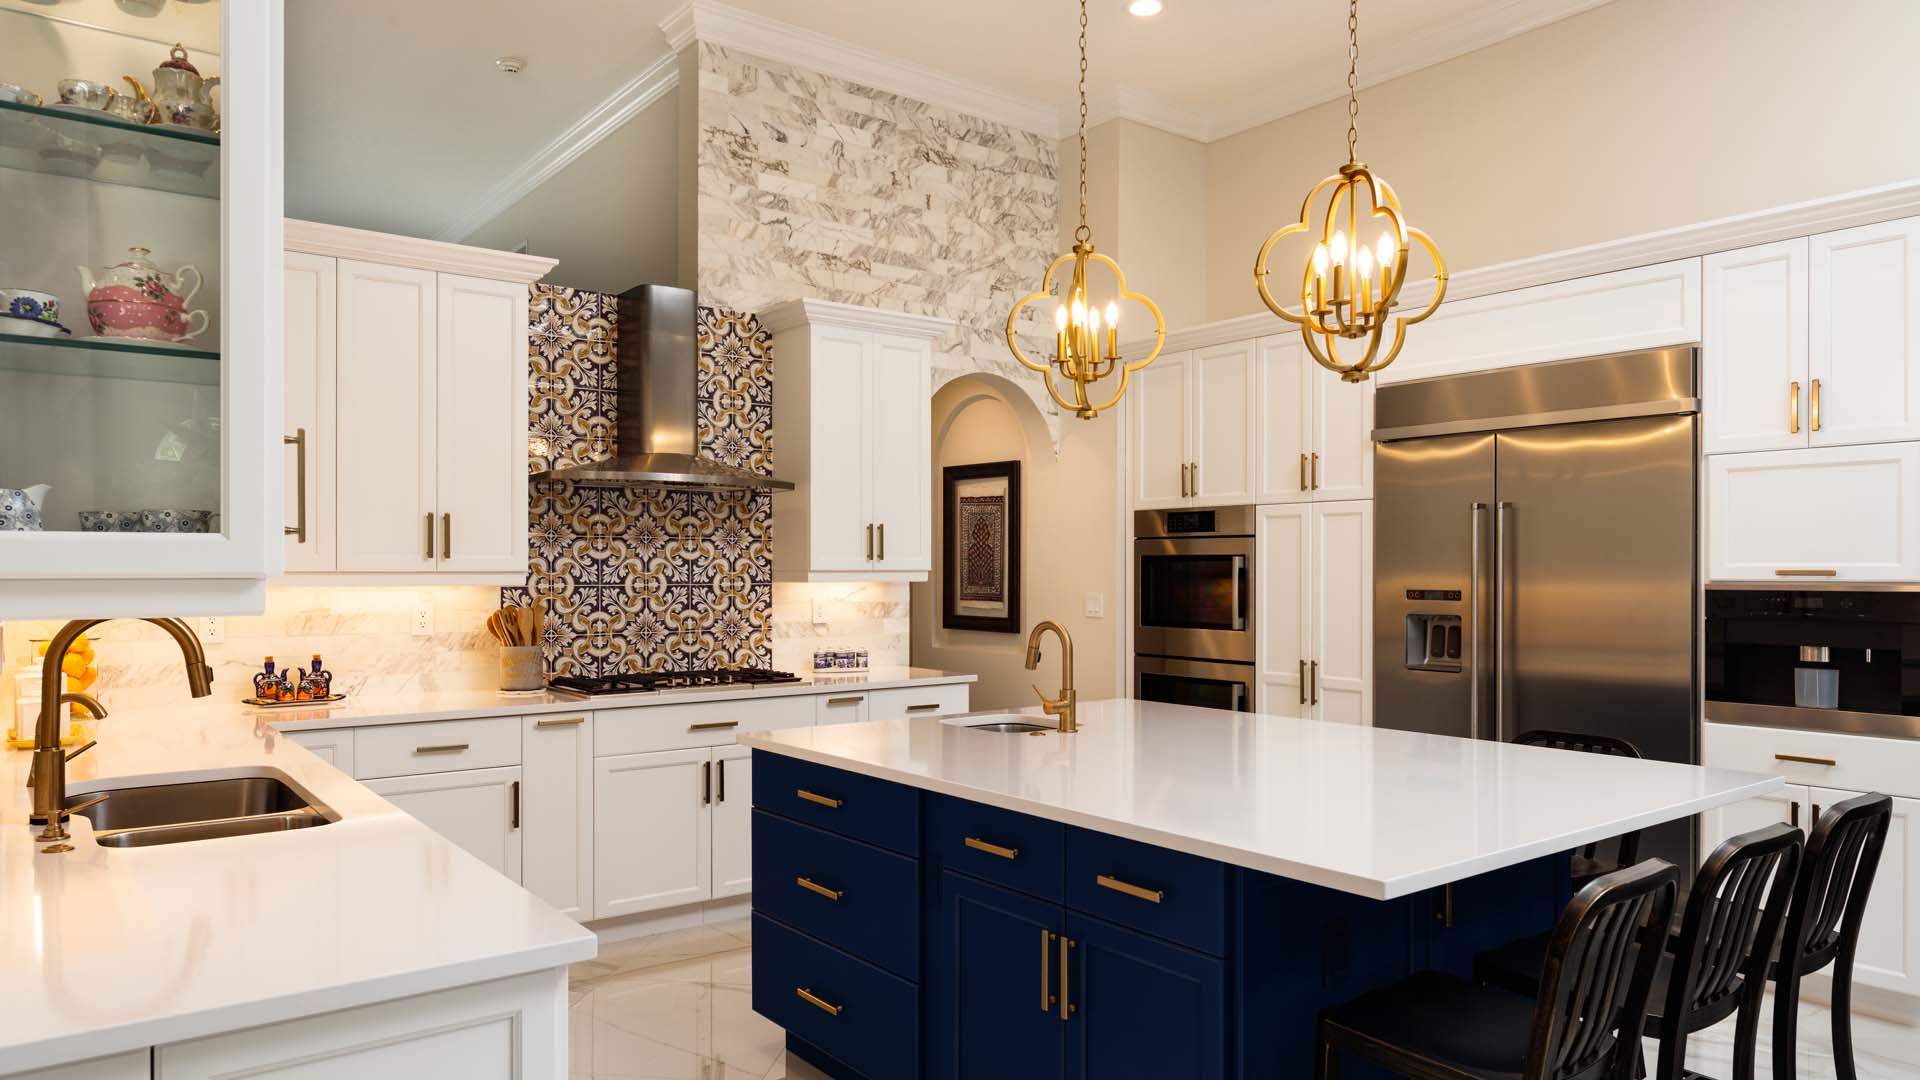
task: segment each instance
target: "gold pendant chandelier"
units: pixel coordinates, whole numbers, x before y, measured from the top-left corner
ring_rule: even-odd
[[[1161,353],[1166,333],[1163,316],[1151,299],[1128,289],[1124,273],[1114,259],[1095,251],[1087,218],[1087,2],[1081,0],[1079,47],[1079,221],[1071,251],[1056,258],[1047,269],[1039,289],[1018,301],[1008,313],[1005,338],[1016,359],[1028,369],[1044,374],[1048,392],[1057,405],[1087,420],[1120,401],[1132,374],[1150,364]],[[1017,337],[1017,319],[1027,306],[1054,295],[1055,274],[1071,262],[1071,283],[1055,310],[1055,353],[1051,362],[1035,361],[1023,351]],[[1117,326],[1121,300],[1135,301],[1146,308],[1155,321],[1155,340],[1150,350],[1139,360],[1127,361],[1119,354]],[[1087,269],[1092,262],[1108,267],[1114,278],[1112,297],[1102,307],[1089,291]],[[1118,375],[1110,396],[1097,401],[1096,384]],[[1071,384],[1071,395],[1062,391],[1062,382]]]
[[[1394,189],[1357,159],[1357,1],[1349,0],[1348,159],[1338,172],[1317,183],[1304,200],[1298,220],[1273,232],[1260,247],[1253,272],[1260,298],[1278,317],[1300,326],[1305,346],[1316,361],[1349,382],[1360,382],[1392,362],[1404,343],[1407,328],[1433,314],[1444,297],[1448,274],[1443,257],[1429,235],[1408,225]],[[1277,242],[1310,229],[1323,194],[1326,198],[1321,220],[1321,237],[1303,267],[1298,314],[1282,305],[1269,290],[1269,259]],[[1401,288],[1406,281],[1410,243],[1422,245],[1434,264],[1435,291],[1425,307],[1412,315],[1396,313]],[[1377,218],[1383,228],[1371,245],[1360,231]],[[1340,341],[1355,343],[1342,355]]]

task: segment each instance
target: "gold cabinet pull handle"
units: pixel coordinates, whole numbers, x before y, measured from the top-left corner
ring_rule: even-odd
[[[518,779],[510,783],[510,820],[509,825],[511,831],[520,829],[521,811],[521,783]]]
[[[859,696],[846,696],[840,697],[828,698],[825,703],[827,706],[834,707],[853,704],[858,704],[864,699]]]
[[[283,527],[283,534],[296,537],[296,543],[305,544],[308,538],[307,509],[307,436],[304,428],[297,428],[294,436],[283,436],[283,445],[293,445],[296,450],[296,525]]]
[[[796,987],[796,995],[801,999],[811,1004],[832,1016],[839,1016],[843,1010],[843,1006],[837,1006],[829,1003],[815,995],[806,988]]]
[[[1098,874],[1095,879],[1097,885],[1139,899],[1158,904],[1164,901],[1165,894],[1164,890],[1150,889],[1129,883],[1105,874]]]
[[[885,522],[877,524],[878,548],[877,561],[885,561]]]
[[[1042,928],[1040,932],[1040,1012],[1048,1013],[1055,1001],[1051,993],[1051,981],[1049,967],[1052,941],[1054,937],[1051,931]]]
[[[1776,761],[1814,765],[1826,767],[1837,767],[1837,760],[1826,758],[1790,754],[1776,753],[1774,757]]]
[[[585,716],[572,717],[553,719],[538,719],[535,724],[536,728],[553,728],[577,726],[585,722]]]
[[[1318,679],[1318,661],[1314,660],[1309,662],[1310,705],[1318,705],[1320,698]]]
[[[425,560],[430,561],[435,560],[435,530],[434,515],[429,511],[425,516]]]
[[[905,706],[904,711],[909,713],[938,710],[941,707],[939,703],[924,703]]]
[[[1069,954],[1075,943],[1063,934],[1058,937],[1059,945],[1060,990],[1059,1001],[1059,1017],[1066,1021],[1077,1008],[1070,1002],[1070,958]]]
[[[1191,490],[1191,494],[1196,497],[1199,495],[1198,474],[1198,462],[1189,463],[1189,471]]]
[[[1776,569],[1775,577],[1837,577],[1837,570],[1830,569]]]
[[[1299,704],[1307,704],[1307,662],[1304,658],[1298,661],[1299,666],[1298,677]]]
[[[874,526],[870,522],[866,527],[866,557],[867,561],[872,561],[874,557]]]
[[[1311,453],[1311,479],[1310,490],[1318,490],[1320,486],[1319,475],[1319,462],[1320,456],[1317,452]]]
[[[1800,430],[1800,411],[1799,407],[1801,384],[1797,381],[1791,381],[1790,386],[1789,406],[1790,428],[1790,434],[1797,434]]]
[[[1799,803],[1796,801],[1789,803],[1789,824],[1794,827],[1799,827],[1800,823],[1800,812]]]
[[[1300,467],[1299,488],[1302,492],[1309,490],[1308,485],[1308,475],[1309,459],[1307,453],[1303,452],[1300,455]]]
[[[1187,497],[1189,493],[1187,475],[1187,464],[1183,462],[1179,464],[1180,486],[1180,496],[1183,498]]]
[[[964,845],[968,848],[1010,860],[1016,860],[1019,853],[1017,848],[1012,848],[999,845],[975,837],[969,836],[964,838]]]
[[[1815,377],[1811,382],[1811,430],[1818,432],[1821,428],[1820,410],[1821,406],[1821,380]]]
[[[732,729],[738,726],[739,720],[723,721],[705,722],[690,724],[688,728],[689,732],[695,732]]]
[[[716,782],[717,791],[716,796],[716,802],[724,802],[726,798],[725,783],[725,771],[726,759],[722,758],[715,762]]]
[[[806,890],[832,901],[838,901],[842,899],[845,891],[832,889],[819,884],[804,876],[796,877],[796,884]]]
[[[451,533],[451,513],[444,513],[442,517],[442,559],[452,559]]]
[[[419,755],[454,753],[465,751],[471,747],[469,743],[422,745],[415,748],[414,754]]]
[[[830,808],[835,809],[841,808],[844,804],[842,800],[823,796],[805,789],[796,789],[797,798]]]

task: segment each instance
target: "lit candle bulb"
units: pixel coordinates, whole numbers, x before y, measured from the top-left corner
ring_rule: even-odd
[[[1383,287],[1388,274],[1389,269],[1397,263],[1398,246],[1395,242],[1391,233],[1382,233],[1377,245],[1377,257],[1382,273]]]
[[[1106,317],[1108,328],[1107,350],[1109,358],[1117,358],[1117,327],[1119,312],[1116,301],[1109,301],[1106,310]]]
[[[1324,310],[1324,297],[1329,260],[1326,242],[1316,243],[1312,256],[1312,266],[1314,275],[1313,288],[1313,311],[1318,312]]]
[[[1348,241],[1344,230],[1336,230],[1331,242],[1330,253],[1331,258],[1334,263],[1343,265],[1347,262],[1348,250]]]
[[[1346,264],[1348,253],[1348,245],[1346,236],[1343,230],[1337,230],[1329,245],[1329,254],[1332,265],[1331,270],[1331,290],[1334,304],[1351,303],[1352,297],[1352,276],[1350,268]]]
[[[1356,284],[1357,310],[1363,314],[1370,312],[1372,308],[1371,279],[1373,271],[1373,255],[1366,247],[1360,247],[1357,256],[1357,279]]]
[[[1056,362],[1064,362],[1068,354],[1067,339],[1067,328],[1069,315],[1067,307],[1063,304],[1056,307]]]

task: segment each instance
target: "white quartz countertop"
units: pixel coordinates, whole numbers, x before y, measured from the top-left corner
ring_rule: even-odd
[[[1782,785],[1780,777],[1350,725],[1128,700],[1081,702],[1078,734],[1036,736],[967,730],[966,719],[925,717],[757,732],[739,737],[745,745],[1377,899],[1390,899],[1763,794]]]
[[[230,708],[187,708],[120,714],[102,721],[98,747],[70,763],[69,793],[102,790],[162,774],[187,781],[275,771],[340,820],[303,830],[136,849],[99,848],[85,818],[72,819],[74,852],[37,855],[28,823],[27,752],[0,752],[0,1075],[561,966],[596,955],[595,935],[266,725],[277,717],[243,715]]]

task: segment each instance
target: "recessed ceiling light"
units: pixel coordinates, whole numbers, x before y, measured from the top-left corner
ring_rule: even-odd
[[[523,70],[526,62],[524,58],[515,56],[501,56],[494,60],[496,68],[503,73],[516,74]]]
[[[1149,17],[1160,13],[1163,9],[1162,0],[1130,0],[1127,6],[1128,13],[1138,17]]]

